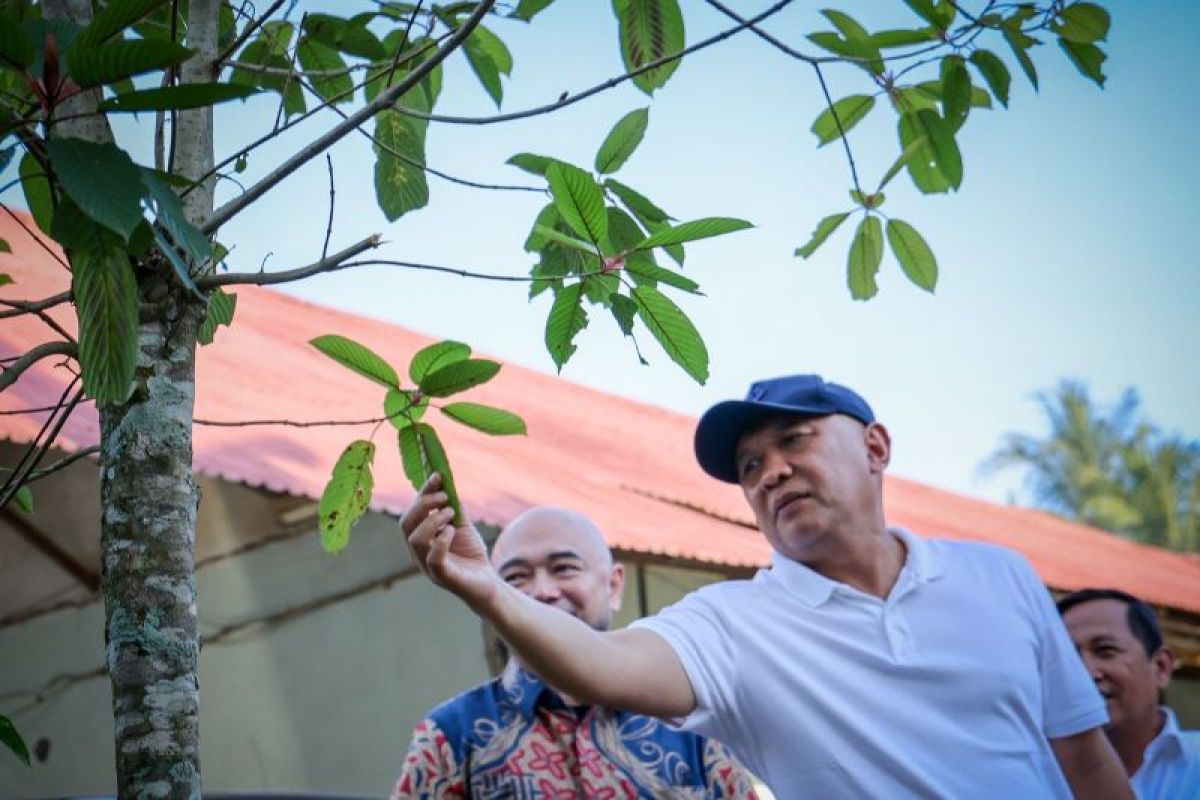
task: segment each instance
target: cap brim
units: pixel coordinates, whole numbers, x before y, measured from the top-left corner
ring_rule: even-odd
[[[746,431],[771,418],[782,415],[795,416],[825,416],[831,412],[827,409],[808,408],[764,402],[731,400],[719,403],[710,408],[699,420],[694,437],[694,447],[697,460],[703,470],[712,477],[728,483],[739,483],[736,466],[735,451],[738,441]]]

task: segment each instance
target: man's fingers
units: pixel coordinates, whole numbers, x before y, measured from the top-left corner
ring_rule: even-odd
[[[436,531],[432,539],[427,561],[431,574],[435,573],[439,578],[443,576],[446,560],[456,531],[447,519],[440,529]]]
[[[406,536],[411,536],[419,524],[428,517],[432,511],[445,507],[448,502],[448,495],[444,492],[431,489],[428,481],[410,506],[406,509],[401,518],[401,526]]]

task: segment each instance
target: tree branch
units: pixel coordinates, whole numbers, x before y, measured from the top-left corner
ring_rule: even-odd
[[[78,359],[78,348],[74,343],[66,341],[51,341],[36,346],[20,357],[3,371],[0,375],[0,392],[2,392],[17,381],[23,372],[42,359],[56,355],[62,355]]]
[[[307,266],[280,272],[235,273],[215,274],[200,277],[195,281],[199,289],[206,290],[228,285],[245,284],[264,286],[291,282],[325,272],[331,272],[342,268],[343,262],[380,245],[382,240],[379,234],[374,234],[343,250]]]
[[[0,319],[19,316],[28,313],[35,313],[72,300],[73,295],[69,290],[38,301],[21,301],[0,299],[0,305],[10,306],[11,311],[0,311]]]
[[[415,86],[464,41],[481,21],[494,4],[495,0],[483,0],[452,36],[427,59],[414,69],[400,82],[379,94],[376,99],[298,152],[261,180],[253,185],[242,195],[216,210],[202,228],[204,233],[212,234],[226,221],[230,219],[263,195],[286,177],[381,111],[393,106],[400,97]]]

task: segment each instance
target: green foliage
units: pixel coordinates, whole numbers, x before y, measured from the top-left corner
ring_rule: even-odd
[[[425,157],[425,126],[418,121],[395,111],[385,110],[376,117],[375,142],[376,161],[375,170],[375,188],[379,206],[389,221],[394,221],[407,212],[424,207],[429,201],[429,189],[424,169]]]
[[[677,0],[613,0],[613,9],[618,21],[620,48],[626,70],[631,71],[683,50],[685,46],[685,31],[683,18]],[[663,86],[678,67],[680,61],[674,60],[637,75],[632,79],[635,85],[648,94]]]
[[[595,170],[601,174],[608,174],[617,171],[629,158],[641,142],[647,129],[649,118],[649,109],[643,108],[631,112],[618,121],[599,148],[595,158]]]
[[[236,307],[237,297],[235,293],[227,293],[219,288],[211,293],[208,298],[208,306],[206,316],[197,333],[197,340],[200,345],[211,344],[214,339],[217,327],[231,325]]]
[[[414,487],[419,489],[435,471],[442,477],[442,490],[446,492],[449,498],[449,503],[454,512],[453,525],[463,525],[465,519],[448,459],[443,446],[434,429],[425,423],[419,423],[400,430],[399,443],[406,475]]]
[[[25,485],[18,488],[13,497],[13,500],[21,511],[27,514],[32,513],[34,508],[34,497],[31,488]]]
[[[893,253],[906,275],[915,285],[932,293],[937,283],[937,264],[933,253],[919,233],[909,224],[897,219],[892,219],[887,222],[886,231],[887,239]]]
[[[180,64],[192,55],[192,51],[180,45],[163,39],[119,41],[94,47],[81,45],[85,37],[80,38],[70,52],[70,76],[82,87],[98,86]]]
[[[399,378],[395,370],[383,359],[365,346],[340,335],[327,334],[314,338],[309,342],[318,350],[345,367],[383,386],[390,388],[400,388]]]
[[[112,0],[97,9],[94,17],[78,40],[78,47],[92,48],[104,44],[122,31],[138,22],[155,10],[167,4],[167,0]]]
[[[90,245],[73,249],[71,253],[72,285],[79,322],[79,352],[84,392],[100,406],[117,404],[126,401],[133,377],[138,357],[138,292],[133,272],[125,252],[118,244],[101,235]]]
[[[0,741],[21,761],[28,767],[30,763],[30,755],[28,749],[19,733],[9,718],[0,713]]]
[[[1089,43],[1083,43],[1060,38],[1059,44],[1070,60],[1081,74],[1095,82],[1100,87],[1104,86],[1106,78],[1102,71],[1103,63],[1108,56],[1096,45]]]
[[[663,348],[667,355],[698,383],[705,384],[709,375],[709,355],[700,334],[685,314],[667,296],[650,286],[639,286],[632,291],[632,298],[637,304],[638,316]]]
[[[131,113],[162,110],[179,110],[206,107],[234,100],[244,100],[260,91],[255,87],[229,83],[195,83],[162,88],[126,91],[99,103],[98,110],[119,113]]]
[[[980,72],[992,93],[1000,102],[1006,108],[1008,104],[1011,77],[1007,67],[1001,59],[993,53],[984,49],[977,49],[970,55],[970,60]]]
[[[954,132],[960,129],[966,120],[971,106],[972,88],[971,79],[965,65],[965,61],[959,56],[947,56],[941,62],[942,103],[944,117],[947,124]]]
[[[544,336],[547,349],[559,372],[577,349],[574,340],[577,334],[585,328],[588,322],[588,315],[582,305],[582,283],[566,284],[555,292],[554,301],[548,316]]]
[[[822,111],[813,123],[812,132],[818,137],[818,146],[822,146],[839,138],[842,134],[847,133],[872,110],[875,104],[875,98],[869,95],[851,95],[836,102]],[[838,126],[840,121],[840,131]]]
[[[459,402],[446,405],[441,408],[443,414],[467,426],[491,435],[523,435],[527,433],[525,422],[517,415],[502,409],[470,402]]]
[[[303,38],[297,49],[297,57],[302,68],[311,75],[312,84],[314,89],[323,100],[336,103],[347,103],[353,100],[353,82],[350,75],[346,70],[346,63],[336,49],[312,38]],[[321,74],[330,72],[339,74]]]
[[[555,206],[564,221],[578,234],[598,247],[607,235],[607,218],[602,190],[591,175],[578,167],[561,162],[555,162],[546,169],[546,176]]]
[[[513,65],[512,57],[504,43],[491,31],[481,25],[474,29],[463,45],[463,50],[471,68],[498,108],[501,103],[503,95],[501,76],[510,75]]]
[[[881,262],[883,251],[883,233],[879,219],[873,215],[867,215],[860,223],[856,231],[848,256],[848,284],[853,300],[868,300],[879,291],[875,279]]]
[[[663,247],[731,233],[753,227],[751,223],[741,219],[714,217],[685,222],[673,227],[665,227],[637,244],[633,249],[646,250],[657,247]]]
[[[374,483],[371,468],[375,452],[375,444],[366,440],[358,440],[351,443],[343,452],[333,468],[332,475],[323,492],[318,507],[318,526],[323,548],[330,553],[340,552],[349,541],[350,528],[369,508]]]
[[[551,158],[529,153],[519,153],[509,158],[506,163],[517,167],[527,172],[540,176],[544,176],[547,169],[556,160]]]
[[[42,166],[33,155],[27,152],[21,159],[18,170],[26,203],[38,227],[48,235],[52,229],[54,213],[54,201],[50,183]]]
[[[815,252],[842,223],[849,216],[849,212],[838,213],[826,217],[819,222],[808,243],[796,250],[795,255],[806,259],[812,256]]]
[[[61,188],[88,217],[118,234],[127,242],[142,219],[141,201],[143,184],[139,170],[127,154],[115,145],[106,143],[95,143],[75,138],[58,138],[47,141],[46,148],[52,169]]]
[[[419,384],[430,374],[446,366],[467,359],[471,354],[471,348],[463,343],[450,340],[445,340],[428,346],[417,352],[410,361],[409,375],[414,383]]]
[[[511,16],[526,22],[532,20],[534,16],[542,11],[551,4],[554,0],[520,0],[516,9],[512,12]]]
[[[447,364],[428,373],[418,384],[422,393],[432,397],[445,397],[462,392],[491,380],[500,371],[500,364],[491,360],[469,358]]]
[[[1055,22],[1053,29],[1062,40],[1079,44],[1089,44],[1107,39],[1111,21],[1108,12],[1100,6],[1090,2],[1082,2],[1069,5],[1062,9]]]

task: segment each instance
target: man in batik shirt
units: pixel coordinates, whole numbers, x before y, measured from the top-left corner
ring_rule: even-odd
[[[511,660],[501,676],[439,705],[415,730],[393,798],[663,798],[756,798],[750,777],[720,743],[673,729],[653,718],[578,703],[549,687],[515,661]],[[493,548],[492,563],[505,581],[536,599],[572,614],[599,631],[607,629],[623,595],[624,567],[614,562],[601,533],[590,520],[573,512],[545,507],[530,510],[506,527]]]

